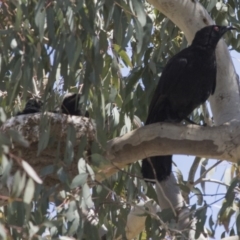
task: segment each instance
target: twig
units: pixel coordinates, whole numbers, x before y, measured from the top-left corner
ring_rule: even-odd
[[[200,177],[201,178],[197,179],[194,183],[194,186],[200,183],[207,173],[222,162],[222,160],[220,160],[217,162],[203,173]]]

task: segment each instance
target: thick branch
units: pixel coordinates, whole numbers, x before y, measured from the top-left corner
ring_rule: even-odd
[[[239,152],[240,137],[238,133],[240,126],[240,121],[233,121],[218,127],[202,127],[194,125],[187,125],[164,123],[159,123],[146,126],[135,130],[121,137],[116,138],[108,142],[108,147],[106,155],[106,158],[115,164],[120,167],[146,157],[157,155],[182,154],[187,155],[191,155],[209,158],[226,159],[234,162],[237,161]],[[103,171],[108,174],[111,169],[107,169]]]
[[[105,157],[108,162],[107,166],[105,165],[98,171],[97,176],[98,180],[102,180],[116,172],[121,168],[129,164],[146,157],[157,155],[182,154],[187,155],[191,155],[209,158],[226,159],[235,162],[238,158],[240,150],[240,138],[239,133],[240,125],[240,121],[232,121],[221,126],[215,127],[204,127],[193,125],[187,125],[164,123],[158,123],[142,127],[122,136],[109,141],[106,148]],[[87,136],[89,141],[93,141],[95,137],[95,128],[91,120],[81,117],[69,117],[65,115],[49,113],[45,114],[46,120],[46,126],[50,126],[50,131],[51,141],[55,140],[55,144],[52,143],[37,156],[38,142],[41,137],[41,114],[35,114],[23,115],[7,120],[0,129],[0,133],[6,133],[10,130],[16,130],[22,134],[25,139],[29,141],[29,149],[15,143],[12,151],[17,152],[22,152],[22,157],[31,164],[36,165],[37,161],[43,167],[44,164],[50,164],[54,162],[54,158],[57,154],[57,145],[60,141],[64,146],[61,150],[61,155],[63,159],[68,130],[68,126],[72,126],[75,128],[76,140],[73,144],[75,155],[75,160],[77,160],[77,153],[79,145],[83,136]]]

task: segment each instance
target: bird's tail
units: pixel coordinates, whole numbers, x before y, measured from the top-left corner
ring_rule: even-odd
[[[169,155],[165,156],[155,156],[144,159],[143,158],[142,165],[142,174],[146,181],[150,180],[157,180],[160,182],[166,180],[170,175],[172,171],[172,155]],[[158,122],[168,122],[169,118],[176,118],[175,114],[174,113],[169,106],[167,100],[156,95],[158,99],[153,99],[152,102],[154,105],[150,105],[147,119],[145,123],[145,125],[147,125]]]
[[[157,180],[160,182],[166,180],[170,175],[172,171],[172,155],[169,155],[165,156],[156,156],[147,158],[142,161],[142,174],[146,181]]]

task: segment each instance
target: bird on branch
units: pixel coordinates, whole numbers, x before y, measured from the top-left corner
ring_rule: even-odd
[[[51,112],[58,113],[62,113],[68,115],[82,116],[89,117],[89,113],[88,111],[82,112],[80,108],[80,102],[81,94],[75,93],[69,93],[64,96],[61,106],[61,109],[59,109]],[[21,115],[38,113],[42,111],[43,102],[42,101],[35,98],[32,98],[28,100],[23,111],[18,112],[16,115]]]
[[[196,33],[191,45],[178,53],[169,60],[163,70],[149,107],[149,111],[145,125],[160,122],[172,122],[177,123],[186,120],[187,122],[191,122],[188,117],[192,112],[196,108],[207,100],[210,95],[214,93],[216,85],[216,72],[217,74],[215,51],[218,42],[226,32],[236,28],[216,25],[211,25],[201,29]],[[166,156],[155,156],[147,158],[142,161],[142,175],[146,181],[165,181],[172,172],[172,155]]]

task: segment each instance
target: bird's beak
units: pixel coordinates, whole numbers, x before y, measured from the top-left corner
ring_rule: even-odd
[[[237,28],[231,26],[227,26],[229,27],[226,27],[226,31],[235,30],[237,30]]]
[[[222,36],[227,32],[232,30],[236,30],[236,28],[231,26],[225,26],[227,27],[223,27],[220,31],[220,35]]]

